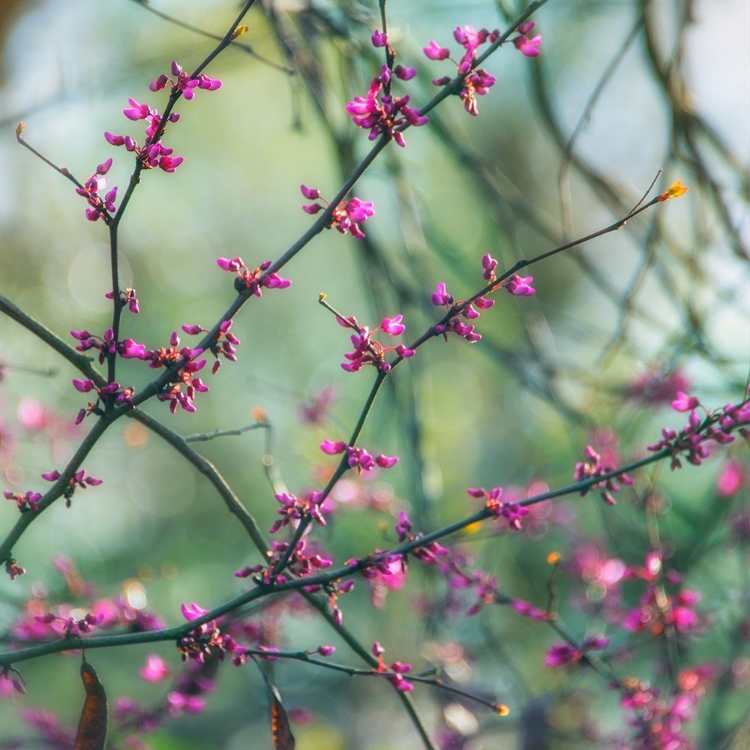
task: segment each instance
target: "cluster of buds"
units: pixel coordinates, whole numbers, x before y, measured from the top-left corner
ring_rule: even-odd
[[[212,374],[216,374],[220,368],[221,364],[220,357],[223,357],[232,362],[237,362],[236,351],[236,346],[240,345],[240,340],[229,331],[232,325],[232,320],[228,319],[221,322],[215,339],[208,349],[216,358],[211,370]],[[183,325],[182,330],[189,335],[198,335],[203,333],[207,334],[210,332],[198,325]]]
[[[149,89],[154,92],[164,89],[168,83],[172,83],[172,93],[179,91],[186,100],[191,100],[194,96],[194,89],[197,88],[210,91],[214,91],[222,86],[222,82],[216,79],[212,79],[202,73],[195,78],[191,78],[176,61],[172,61],[171,66],[171,71],[176,80],[173,79],[166,74],[162,74],[149,85]]]
[[[679,412],[689,412],[688,423],[680,433],[665,427],[662,431],[662,440],[657,443],[647,446],[647,450],[655,452],[668,449],[672,454],[671,466],[672,470],[682,467],[681,457],[698,467],[710,453],[708,442],[712,441],[722,445],[731,443],[735,439],[731,432],[735,427],[740,426],[740,434],[750,438],[750,432],[746,427],[750,422],[750,399],[737,405],[729,403],[716,413],[708,413],[705,420],[701,419],[696,410],[701,406],[698,398],[679,391],[671,404],[672,408]]]
[[[15,501],[21,513],[29,511],[38,512],[38,502],[42,499],[42,495],[36,492],[28,491],[24,494],[18,493],[14,493],[8,489],[3,492],[5,499]]]
[[[574,474],[574,479],[578,482],[608,474],[616,468],[604,462],[601,455],[590,445],[585,448],[585,460],[576,463]],[[628,486],[633,484],[633,479],[623,472],[615,477],[611,477],[591,486],[598,488],[604,501],[609,505],[617,504],[613,494],[620,490],[619,482]],[[587,488],[581,491],[580,495],[585,496],[591,488]]]
[[[481,340],[482,336],[476,331],[473,323],[463,322],[476,320],[480,317],[481,312],[491,308],[494,304],[494,300],[488,299],[486,294],[476,296],[469,302],[456,301],[448,291],[445,283],[441,282],[431,296],[432,304],[438,307],[444,307],[449,314],[457,307],[459,313],[451,316],[446,324],[439,324],[434,327],[435,332],[445,336],[449,333],[453,333],[465,339],[471,343]],[[536,290],[532,287],[533,277],[521,277],[516,274],[498,282],[495,271],[499,262],[489,254],[485,254],[482,258],[482,276],[484,280],[492,285],[487,294],[503,288],[514,296],[533,296]]]
[[[622,692],[621,705],[634,715],[626,720],[635,731],[626,746],[672,748],[685,748],[694,746],[692,739],[685,730],[685,724],[696,717],[700,703],[706,692],[708,685],[716,676],[716,667],[710,663],[681,671],[677,676],[675,692],[666,697],[662,697],[659,689],[644,681],[633,678],[628,678],[622,682],[613,682],[610,687]]]
[[[320,445],[320,449],[325,453],[329,455],[336,455],[346,452],[347,456],[347,461],[350,468],[357,468],[360,472],[372,470],[376,466],[387,469],[396,465],[399,460],[397,456],[389,457],[383,454],[373,457],[367,450],[353,446],[349,446],[343,441],[337,441],[325,440]]]
[[[136,294],[136,290],[132,288],[128,288],[125,290],[120,290],[118,297],[121,306],[127,306],[131,313],[136,314],[140,311],[139,304]],[[104,296],[109,299],[114,299],[114,292],[108,292]]]
[[[101,217],[108,223],[116,209],[114,203],[116,199],[117,187],[111,189],[102,197],[101,193],[108,187],[108,180],[105,176],[109,171],[114,160],[110,158],[103,163],[97,166],[95,173],[84,183],[83,187],[76,188],[76,193],[87,199],[89,207],[85,212],[86,218],[90,221],[96,221]]]
[[[513,501],[502,501],[503,489],[500,487],[496,487],[488,491],[483,488],[470,488],[466,491],[472,498],[485,499],[485,509],[497,518],[506,518],[509,527],[517,531],[521,530],[521,519],[530,512],[528,508],[524,507]]]
[[[354,238],[363,239],[365,235],[360,226],[365,221],[374,214],[373,203],[354,197],[338,204],[332,213],[329,228],[333,227],[343,234],[350,233]],[[305,212],[311,215],[315,215],[329,205],[329,201],[322,197],[318,189],[309,187],[303,184],[299,187],[304,197],[309,200],[322,201],[322,203],[307,204],[302,207]]]
[[[104,137],[112,146],[125,146],[126,150],[134,153],[143,169],[159,168],[168,173],[173,173],[185,158],[172,156],[174,150],[162,144],[161,137],[164,133],[166,126],[157,110],[130,98],[129,107],[123,110],[123,114],[131,121],[145,120],[148,124],[145,131],[146,141],[142,147],[130,136],[113,134],[105,131]],[[196,88],[210,91],[214,91],[221,87],[221,81],[202,75],[193,78],[186,74],[177,62],[173,60],[171,68],[174,79],[162,73],[149,87],[151,91],[155,92],[165,88],[168,82],[172,82],[172,97],[181,95],[188,100],[192,99]],[[174,123],[179,120],[179,113],[170,113],[168,121]]]
[[[201,371],[206,364],[206,359],[197,359],[203,352],[201,348],[192,349],[188,347],[179,348],[180,340],[176,332],[172,332],[170,339],[170,346],[146,351],[142,357],[152,369],[158,369],[165,366],[174,368],[170,381],[157,396],[157,400],[169,402],[169,411],[174,414],[179,407],[188,412],[196,412],[194,401],[196,393],[210,390],[195,373]]]
[[[103,364],[106,358],[116,354],[126,359],[145,359],[147,354],[146,347],[129,338],[118,342],[115,338],[113,330],[109,327],[102,336],[95,335],[86,330],[78,331],[74,330],[70,332],[72,337],[81,342],[75,347],[78,352],[84,352],[94,349],[99,352],[98,359],[99,364]]]
[[[103,413],[100,403],[102,399],[113,398],[116,404],[127,404],[131,407],[133,403],[134,389],[130,387],[126,387],[122,386],[116,382],[109,383],[104,386],[97,388],[94,382],[89,379],[84,380],[75,378],[71,381],[76,389],[82,393],[87,393],[93,390],[97,393],[97,401],[89,403],[86,407],[81,409],[76,417],[75,424],[80,424],[86,416],[92,413],[101,416]]]
[[[252,576],[257,583],[267,585],[274,584],[283,584],[289,579],[285,573],[274,574],[274,570],[282,560],[286,560],[285,570],[294,578],[305,578],[332,566],[333,560],[322,552],[317,545],[302,539],[297,542],[293,551],[289,553],[289,543],[272,540],[267,564],[246,567],[234,574],[237,578],[246,578]],[[311,593],[319,590],[321,586],[312,586],[304,588]]]
[[[387,55],[387,64],[381,66],[381,72],[373,79],[365,97],[356,96],[346,107],[346,111],[350,114],[355,125],[369,131],[369,139],[373,140],[380,135],[385,135],[402,147],[406,146],[402,131],[411,126],[422,126],[430,120],[426,117],[420,114],[418,110],[408,106],[409,96],[393,96],[391,92],[392,76],[407,82],[416,76],[416,70],[398,65],[392,68],[395,52],[388,42],[387,34],[377,31],[372,36],[372,43],[376,48],[385,47]]]
[[[70,507],[73,495],[76,489],[85,489],[91,486],[97,486],[103,483],[103,480],[85,474],[85,470],[79,469],[70,479],[67,487],[63,493],[66,503],[66,507]],[[54,470],[51,472],[42,473],[41,477],[47,481],[54,482],[58,480],[61,476],[60,471]]]
[[[324,499],[323,493],[309,490],[301,498],[287,492],[275,493],[275,499],[282,505],[278,512],[282,518],[275,521],[271,528],[269,533],[274,534],[281,528],[306,517],[310,518],[322,526],[326,525],[322,507]]]
[[[51,613],[33,618],[40,624],[53,626],[56,632],[63,637],[67,637],[73,635],[82,635],[92,632],[95,627],[101,624],[104,619],[104,614],[98,614],[88,613],[82,618],[77,619],[71,616],[66,618]]]
[[[237,666],[243,665],[247,651],[246,648],[236,643],[230,635],[222,633],[214,620],[195,627],[189,634],[177,640],[177,647],[183,660],[191,659],[204,664],[208,656],[216,654],[222,661],[227,653],[231,654],[233,663]],[[181,608],[182,613],[186,620],[191,621],[208,613],[208,611],[194,603],[189,605],[183,604]]]
[[[366,326],[361,326],[353,316],[345,318],[337,315],[336,320],[343,327],[352,329],[356,332],[350,337],[355,351],[343,355],[349,361],[342,363],[341,367],[348,372],[355,372],[365,365],[372,365],[385,374],[391,369],[391,365],[385,361],[385,356],[388,352],[395,351],[398,356],[406,358],[413,356],[416,351],[403,345],[398,345],[394,347],[385,347],[378,341],[372,338],[374,334],[381,330],[388,335],[393,336],[401,335],[405,331],[405,326],[402,322],[403,316],[399,314],[391,318],[384,318],[379,326],[372,330]]]
[[[386,666],[383,656],[385,650],[379,642],[375,642],[371,650],[378,661],[376,672],[385,676],[391,681],[398,692],[410,692],[415,687],[410,683],[403,677],[411,670],[411,665],[397,661]]]
[[[262,297],[262,288],[273,289],[281,289],[289,287],[292,282],[279,276],[275,273],[267,273],[272,261],[266,261],[252,271],[244,263],[240,257],[230,259],[221,257],[217,259],[217,264],[225,271],[236,274],[234,285],[238,293],[249,290],[257,297]]]
[[[465,110],[474,116],[478,115],[477,96],[485,95],[496,82],[496,78],[484,70],[475,67],[478,49],[486,43],[494,44],[499,38],[500,34],[498,30],[490,31],[486,29],[475,30],[472,26],[466,24],[463,28],[457,27],[453,33],[454,39],[464,49],[464,53],[459,61],[452,60],[450,50],[433,41],[422,50],[430,60],[437,61],[451,59],[456,66],[458,76],[462,78],[462,84],[459,95],[464,104]],[[518,26],[519,35],[511,40],[519,51],[526,56],[533,57],[538,55],[541,42],[541,35],[529,39],[527,35],[535,26],[535,21]],[[433,79],[433,84],[439,86],[447,85],[452,80],[449,76]]]
[[[411,554],[416,558],[428,565],[435,565],[438,561],[438,559],[449,555],[449,550],[434,541],[432,541],[411,550]],[[397,522],[395,525],[395,531],[398,537],[400,543],[417,541],[424,535],[420,532],[413,532],[412,528],[412,524],[406,512],[402,510],[398,514]]]
[[[592,636],[585,639],[580,647],[569,644],[564,642],[556,643],[549,647],[545,656],[544,665],[552,668],[556,668],[580,662],[586,655],[587,651],[600,650],[605,649],[609,644],[609,639],[604,636]]]

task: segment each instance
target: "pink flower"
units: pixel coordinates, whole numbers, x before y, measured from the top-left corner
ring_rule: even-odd
[[[376,30],[372,35],[371,40],[374,47],[378,48],[385,47],[388,42],[388,38],[386,33]]]
[[[437,285],[436,291],[431,296],[432,303],[436,306],[440,306],[453,305],[454,299],[447,291],[445,283],[442,282]]]
[[[160,656],[153,654],[149,654],[146,661],[146,665],[139,670],[140,677],[148,682],[158,682],[166,678],[169,672],[167,665]]]
[[[519,25],[518,30],[521,34],[513,40],[516,48],[524,55],[528,57],[537,57],[540,53],[540,47],[542,40],[541,36],[537,35],[530,39],[526,35],[537,25],[534,21]]]
[[[131,106],[123,110],[123,114],[129,119],[136,121],[156,115],[156,110],[151,109],[145,104],[140,104],[134,99],[130,98],[128,101]]]
[[[515,274],[513,274],[508,281],[505,287],[509,293],[515,296],[530,296],[534,295],[536,290],[530,285],[533,281],[533,276],[525,277],[521,277]]]
[[[436,61],[447,59],[450,55],[449,49],[441,47],[435,41],[431,41],[429,45],[423,49],[424,54],[431,60]]]
[[[671,402],[671,407],[678,412],[687,412],[696,409],[699,405],[699,399],[696,397],[691,397],[682,391],[678,390],[676,395],[676,399]]]
[[[381,327],[384,332],[390,335],[395,336],[402,334],[405,329],[405,325],[401,322],[403,319],[403,315],[399,314],[392,318],[385,318],[382,320]]]
[[[347,448],[346,443],[342,441],[338,441],[324,440],[320,446],[321,451],[329,455],[335,455],[344,452]]]
[[[181,611],[184,617],[187,621],[191,621],[200,617],[208,613],[209,610],[201,608],[200,606],[195,603],[187,604],[181,604]]]
[[[725,462],[720,471],[717,481],[717,492],[720,497],[730,497],[736,494],[740,491],[747,481],[745,469],[742,464],[734,460],[730,460]]]

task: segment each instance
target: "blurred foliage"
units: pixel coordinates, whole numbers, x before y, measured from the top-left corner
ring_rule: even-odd
[[[349,374],[339,368],[350,337],[317,302],[322,291],[335,308],[367,325],[403,312],[410,341],[437,320],[429,296],[440,280],[460,299],[482,288],[480,256],[489,251],[504,268],[626,216],[661,170],[657,191],[681,178],[690,195],[638,217],[618,232],[532,268],[537,296],[522,300],[504,294],[480,320],[481,343],[434,340],[394,373],[379,397],[360,442],[375,451],[402,457],[398,467],[372,480],[382,500],[376,507],[338,507],[328,526],[314,533],[338,563],[393,544],[395,515],[403,507],[425,532],[476,510],[466,487],[566,485],[587,443],[616,434],[624,459],[641,455],[663,427],[683,425],[665,401],[645,406],[624,396],[643,373],[682,372],[703,401],[715,405],[741,400],[750,358],[748,274],[748,10],[742,2],[550,2],[535,16],[544,39],[541,57],[531,60],[505,47],[484,66],[499,79],[472,119],[453,98],[432,112],[429,126],[406,131],[407,148],[389,147],[355,189],[378,209],[362,242],[325,231],[283,270],[294,286],[253,301],[234,321],[240,361],[224,364],[193,414],[170,414],[156,401],[144,409],[184,435],[243,427],[260,407],[273,427],[272,460],[291,491],[321,487],[336,462],[317,449],[322,439],[347,439],[373,380],[370,371]],[[211,326],[236,294],[214,259],[239,255],[252,267],[281,255],[309,226],[298,185],[313,185],[331,197],[370,146],[343,110],[347,101],[365,92],[382,59],[368,38],[381,25],[377,2],[267,0],[250,11],[246,41],[257,54],[228,49],[206,71],[225,82],[221,91],[178,103],[182,119],[168,131],[168,144],[186,160],[174,175],[146,173],[122,225],[123,286],[136,286],[143,313],[125,318],[126,334],[150,347],[162,346],[181,324]],[[100,332],[109,325],[109,254],[105,227],[85,221],[83,203],[66,181],[12,141],[13,128],[23,119],[29,143],[83,180],[110,155],[116,159],[109,178],[124,190],[132,164],[103,140],[103,131],[136,133],[120,113],[129,97],[160,106],[147,86],[176,59],[189,70],[212,50],[213,41],[159,17],[136,1],[66,3],[38,0],[20,5],[6,30],[0,108],[0,292],[66,340],[72,328]],[[119,423],[105,434],[84,467],[106,483],[48,511],[13,550],[30,572],[16,582],[0,581],[0,631],[10,626],[30,589],[66,596],[51,556],[69,556],[102,597],[122,593],[133,580],[144,585],[148,607],[176,625],[182,601],[213,607],[245,589],[232,573],[261,559],[208,483],[167,445],[135,423]],[[718,459],[699,470],[648,469],[611,509],[595,495],[558,502],[535,516],[534,533],[498,534],[490,526],[452,541],[499,579],[503,594],[546,606],[549,551],[568,558],[583,544],[597,544],[630,566],[642,563],[654,525],[715,626],[694,644],[695,661],[737,659],[732,637],[748,604],[747,549],[727,541],[726,518],[747,500],[747,489],[731,501],[715,494]],[[441,663],[463,688],[512,706],[508,720],[465,702],[481,727],[472,748],[584,747],[574,716],[589,714],[611,733],[622,729],[616,696],[584,671],[572,677],[541,666],[554,632],[498,606],[473,617],[421,617],[418,604],[445,595],[439,574],[413,565],[408,586],[374,610],[364,583],[340,601],[346,623],[364,645],[379,639],[392,657],[424,666]],[[51,377],[8,368],[0,389],[0,448],[5,485],[38,488],[36,476],[67,461],[87,427],[69,427],[84,398],[69,385],[75,370],[6,317],[0,319],[0,362],[55,371]],[[271,670],[288,706],[309,708],[313,719],[295,727],[299,748],[417,748],[419,740],[388,685],[293,663],[274,662]],[[251,667],[224,667],[206,713],[167,723],[150,745],[155,749],[271,747],[263,682]],[[450,47],[455,26],[504,27],[520,9],[505,1],[391,3],[387,5],[389,36],[402,64],[418,67],[419,77],[405,85],[416,107],[435,94],[430,79],[451,72],[420,53],[431,39]],[[198,443],[266,530],[278,510],[266,477],[265,431]],[[0,704],[0,741],[29,733],[17,717],[21,704],[54,710],[74,724],[79,707],[76,667],[69,656],[28,661],[22,670],[30,695]],[[180,669],[174,648],[106,649],[89,656],[111,695],[158,701],[164,689],[142,683],[134,668],[153,650]],[[352,655],[313,614],[280,613],[279,644],[299,650],[333,642],[342,664]],[[201,29],[222,35],[238,11],[226,0],[185,3],[153,0],[152,6]],[[699,732],[732,725],[747,705],[747,690],[707,702]],[[583,592],[562,581],[560,613],[569,631],[582,637],[601,627],[575,601]],[[414,698],[430,728],[455,698],[419,685]],[[322,426],[304,425],[299,408],[329,387],[336,401]],[[59,421],[36,430],[18,430],[18,410],[39,404]],[[140,362],[124,362],[119,380],[140,388],[150,377]],[[638,674],[652,666],[657,646],[622,664],[623,674]],[[528,738],[540,716],[550,729],[543,746]],[[665,499],[649,521],[645,500],[655,490]],[[18,510],[4,502],[0,527],[10,529]],[[729,25],[744,41],[718,45]],[[451,663],[446,643],[462,652]]]

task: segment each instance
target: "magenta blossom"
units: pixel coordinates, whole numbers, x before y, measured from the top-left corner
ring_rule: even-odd
[[[148,654],[145,666],[138,671],[141,678],[148,682],[159,682],[165,679],[168,675],[169,671],[167,665],[161,657],[155,654]]]
[[[431,41],[429,45],[423,49],[424,54],[431,60],[436,61],[447,59],[450,55],[450,49],[439,46],[436,41]]]
[[[411,126],[419,127],[427,123],[430,118],[420,115],[419,111],[408,106],[409,96],[397,97],[383,91],[384,79],[389,78],[390,72],[385,68],[381,75],[373,79],[370,87],[365,97],[356,96],[345,108],[357,126],[370,131],[368,139],[373,140],[380,135],[385,135],[395,141],[399,146],[404,147],[405,143],[402,131]]]
[[[331,221],[328,228],[333,227],[343,234],[349,233],[359,239],[365,237],[364,233],[359,225],[375,214],[373,203],[354,197],[338,204],[331,214]],[[310,200],[319,200],[323,203],[308,204],[302,207],[307,214],[314,215],[330,205],[328,201],[322,197],[318,189],[309,187],[303,184],[299,187],[304,197]]]
[[[700,403],[698,398],[689,396],[682,391],[678,390],[676,394],[676,398],[671,403],[671,407],[678,412],[687,412],[696,409]]]
[[[394,336],[402,334],[406,326],[401,322],[404,316],[398,315],[393,318],[384,318],[380,326],[371,331],[368,326],[361,326],[352,315],[346,319],[337,317],[337,322],[343,327],[352,329],[355,333],[351,335],[351,341],[354,347],[354,351],[344,354],[347,361],[341,364],[342,368],[349,372],[356,372],[364,365],[372,365],[376,367],[382,372],[389,372],[392,365],[385,360],[385,354],[394,350],[399,357],[407,358],[415,355],[415,350],[402,345],[398,345],[394,347],[385,347],[377,340],[372,338],[373,334],[381,330],[385,333]]]
[[[509,293],[515,296],[533,296],[536,290],[531,285],[533,278],[533,276],[523,277],[513,274],[506,283],[505,287]]]
[[[537,57],[540,53],[540,46],[543,38],[539,35],[530,38],[526,35],[535,28],[537,22],[531,21],[518,26],[519,36],[512,40],[515,46],[524,56],[531,57]]]
[[[271,261],[266,261],[252,271],[244,263],[240,257],[230,259],[221,257],[217,259],[217,263],[225,272],[236,273],[235,288],[239,293],[249,290],[257,297],[262,297],[262,288],[273,289],[280,289],[287,288],[292,284],[291,280],[285,279],[274,272],[267,272],[272,265]]]

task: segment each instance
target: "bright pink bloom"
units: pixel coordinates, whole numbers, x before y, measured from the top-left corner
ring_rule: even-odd
[[[534,21],[519,25],[518,30],[521,34],[513,40],[515,47],[524,55],[528,57],[537,57],[540,53],[540,47],[542,40],[541,36],[537,35],[532,38],[525,36],[537,25]]]
[[[439,46],[436,41],[431,41],[429,45],[423,49],[424,54],[431,60],[436,61],[447,59],[450,55],[450,50]]]
[[[536,290],[530,285],[533,281],[533,276],[523,277],[513,274],[505,285],[505,287],[509,293],[515,296],[530,296],[534,295]]]
[[[149,654],[146,661],[146,665],[139,670],[139,676],[148,682],[160,682],[168,676],[169,670],[166,664],[160,656],[153,654]]]
[[[381,327],[384,332],[390,335],[395,336],[402,334],[405,329],[405,325],[401,322],[403,319],[403,315],[399,314],[392,318],[384,318],[381,323]]]
[[[676,399],[671,402],[671,407],[678,412],[687,412],[696,409],[700,403],[698,398],[689,396],[681,390],[677,390]]]

